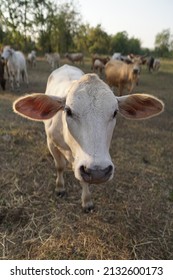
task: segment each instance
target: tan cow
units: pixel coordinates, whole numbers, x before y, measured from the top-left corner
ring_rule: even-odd
[[[73,171],[75,176],[80,182],[83,189],[82,194],[82,206],[87,211],[91,210],[93,206],[89,189],[89,184],[97,184],[104,183],[112,179],[115,171],[109,152],[110,145],[113,132],[116,122],[116,115],[119,111],[124,117],[132,119],[142,119],[151,117],[158,114],[163,111],[163,102],[154,97],[146,94],[138,94],[116,97],[108,86],[95,74],[85,74],[78,68],[69,65],[65,65],[52,72],[48,79],[47,86],[45,94],[32,94],[21,97],[14,102],[14,111],[24,117],[37,121],[44,121],[48,147],[54,159],[57,170],[56,189],[58,195],[64,195],[65,189],[63,175],[65,168],[70,165]]]
[[[110,60],[105,66],[105,71],[106,81],[110,87],[116,87],[119,89],[119,93],[120,97],[122,95],[125,88],[127,88],[130,94],[131,93],[132,93],[134,87],[138,84],[139,80],[140,72],[140,65],[138,64],[127,64],[124,62],[117,60]]]

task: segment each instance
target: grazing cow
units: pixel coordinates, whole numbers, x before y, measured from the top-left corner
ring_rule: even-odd
[[[140,73],[140,66],[137,64],[127,64],[121,61],[117,60],[111,60],[106,64],[105,69],[106,81],[110,87],[118,87],[119,91],[119,95],[121,96],[123,92],[124,88],[126,88],[126,86],[131,94],[134,87],[134,86],[138,84]]]
[[[4,69],[5,65],[4,61],[1,60],[1,57],[0,59],[0,84],[3,90],[5,90],[5,87],[6,81],[4,77]]]
[[[75,177],[79,180],[83,188],[82,195],[82,206],[87,211],[91,210],[93,206],[89,189],[89,184],[98,184],[106,182],[113,178],[114,171],[114,167],[109,153],[109,149],[113,132],[116,122],[116,115],[118,111],[125,117],[132,119],[144,119],[158,114],[163,111],[163,102],[152,96],[147,94],[138,94],[116,97],[108,86],[95,74],[85,74],[78,68],[69,65],[65,65],[52,72],[48,79],[47,86],[45,94],[38,94],[38,93],[27,95],[16,100],[13,105],[14,111],[24,117],[37,121],[43,121],[45,125],[45,129],[47,136],[47,141],[48,147],[54,159],[57,170],[56,188],[57,194],[63,195],[65,191],[63,175],[65,168],[71,166],[74,172]]]
[[[106,57],[99,56],[98,54],[94,54],[92,57],[92,61],[91,70],[94,70],[94,65],[96,60],[99,60],[102,64],[103,65],[105,65],[110,59],[108,56]],[[96,65],[99,64],[98,61],[96,63]],[[102,68],[101,66],[100,68]]]
[[[101,75],[103,70],[105,67],[104,63],[98,59],[97,58],[94,62],[93,66],[93,70],[95,73],[96,71],[98,75]]]
[[[125,62],[126,64],[130,64],[134,63],[132,59],[131,59],[129,55],[125,55],[127,56],[121,56],[121,61]]]
[[[158,59],[154,59],[153,68],[154,71],[158,71],[160,68],[160,60]]]
[[[81,65],[81,63],[84,64],[84,55],[81,53],[70,53],[72,54],[66,53],[65,56],[68,60],[74,64],[76,63],[74,62],[79,62]]]
[[[6,60],[7,62],[7,67],[10,80],[11,88],[14,89],[14,82],[15,80],[18,90],[20,86],[20,81],[21,75],[23,79],[27,84],[28,86],[28,78],[26,66],[26,60],[22,52],[18,51],[16,51],[9,46],[5,46],[1,55],[2,59]]]
[[[32,50],[30,54],[29,52],[27,59],[28,63],[30,66],[31,68],[32,66],[32,68],[36,66],[36,51]]]
[[[111,59],[116,60],[121,60],[121,55],[122,57],[121,53],[114,53],[111,58]]]
[[[57,53],[46,53],[45,55],[46,59],[50,65],[52,70],[53,70],[60,67],[60,54],[56,52]]]
[[[153,70],[154,61],[154,57],[150,56],[149,58],[148,56],[147,63],[147,67],[149,72],[152,72]]]
[[[149,56],[151,57],[148,57],[147,62],[147,67],[149,72],[156,71],[158,71],[160,67],[160,60],[153,57],[154,56]]]
[[[125,55],[127,56],[120,54],[122,53],[114,53],[111,58],[111,60],[117,60],[122,61],[128,64],[132,64],[133,62],[130,56],[131,55]]]

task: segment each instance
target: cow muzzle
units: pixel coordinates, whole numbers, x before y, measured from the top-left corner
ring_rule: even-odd
[[[79,168],[80,170],[80,174],[83,180],[88,183],[93,184],[98,184],[103,183],[109,180],[113,174],[113,171],[114,169],[112,165],[107,166],[106,168],[102,169],[98,166],[95,166],[91,168],[87,168],[87,167],[83,165]]]

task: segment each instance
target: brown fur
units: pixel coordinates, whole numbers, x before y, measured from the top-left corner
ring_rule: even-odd
[[[120,97],[123,93],[124,88],[128,88],[129,93],[132,93],[132,91],[135,85],[138,84],[140,69],[138,64],[127,64],[121,61],[115,60],[111,60],[106,64],[105,69],[106,81],[110,87],[116,87],[119,89],[119,93]]]
[[[93,71],[94,67],[94,63],[96,60],[100,60],[105,66],[106,64],[110,59],[107,55],[107,57],[102,57],[96,54],[92,56],[92,63],[91,68]]]

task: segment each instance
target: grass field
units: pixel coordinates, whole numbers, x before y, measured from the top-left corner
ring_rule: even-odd
[[[53,195],[53,189],[55,185],[56,172],[53,160],[47,149],[43,124],[24,119],[14,114],[12,110],[12,102],[21,95],[28,92],[44,92],[48,76],[51,72],[49,66],[45,61],[40,59],[37,64],[36,69],[29,70],[29,76],[30,84],[28,89],[23,84],[20,92],[10,92],[8,83],[6,92],[0,91],[0,259],[144,259],[173,259],[173,177],[172,173],[173,167],[173,61],[162,61],[160,72],[149,74],[144,68],[141,74],[140,85],[136,87],[134,92],[149,93],[161,98],[165,103],[165,112],[157,117],[143,121],[129,121],[118,115],[111,147],[111,155],[117,169],[114,179],[110,182],[102,185],[91,186],[95,209],[92,213],[84,214],[81,208],[81,188],[71,172],[65,173],[65,179],[68,195],[63,198],[58,198]],[[82,69],[86,72],[91,71],[88,62]]]

